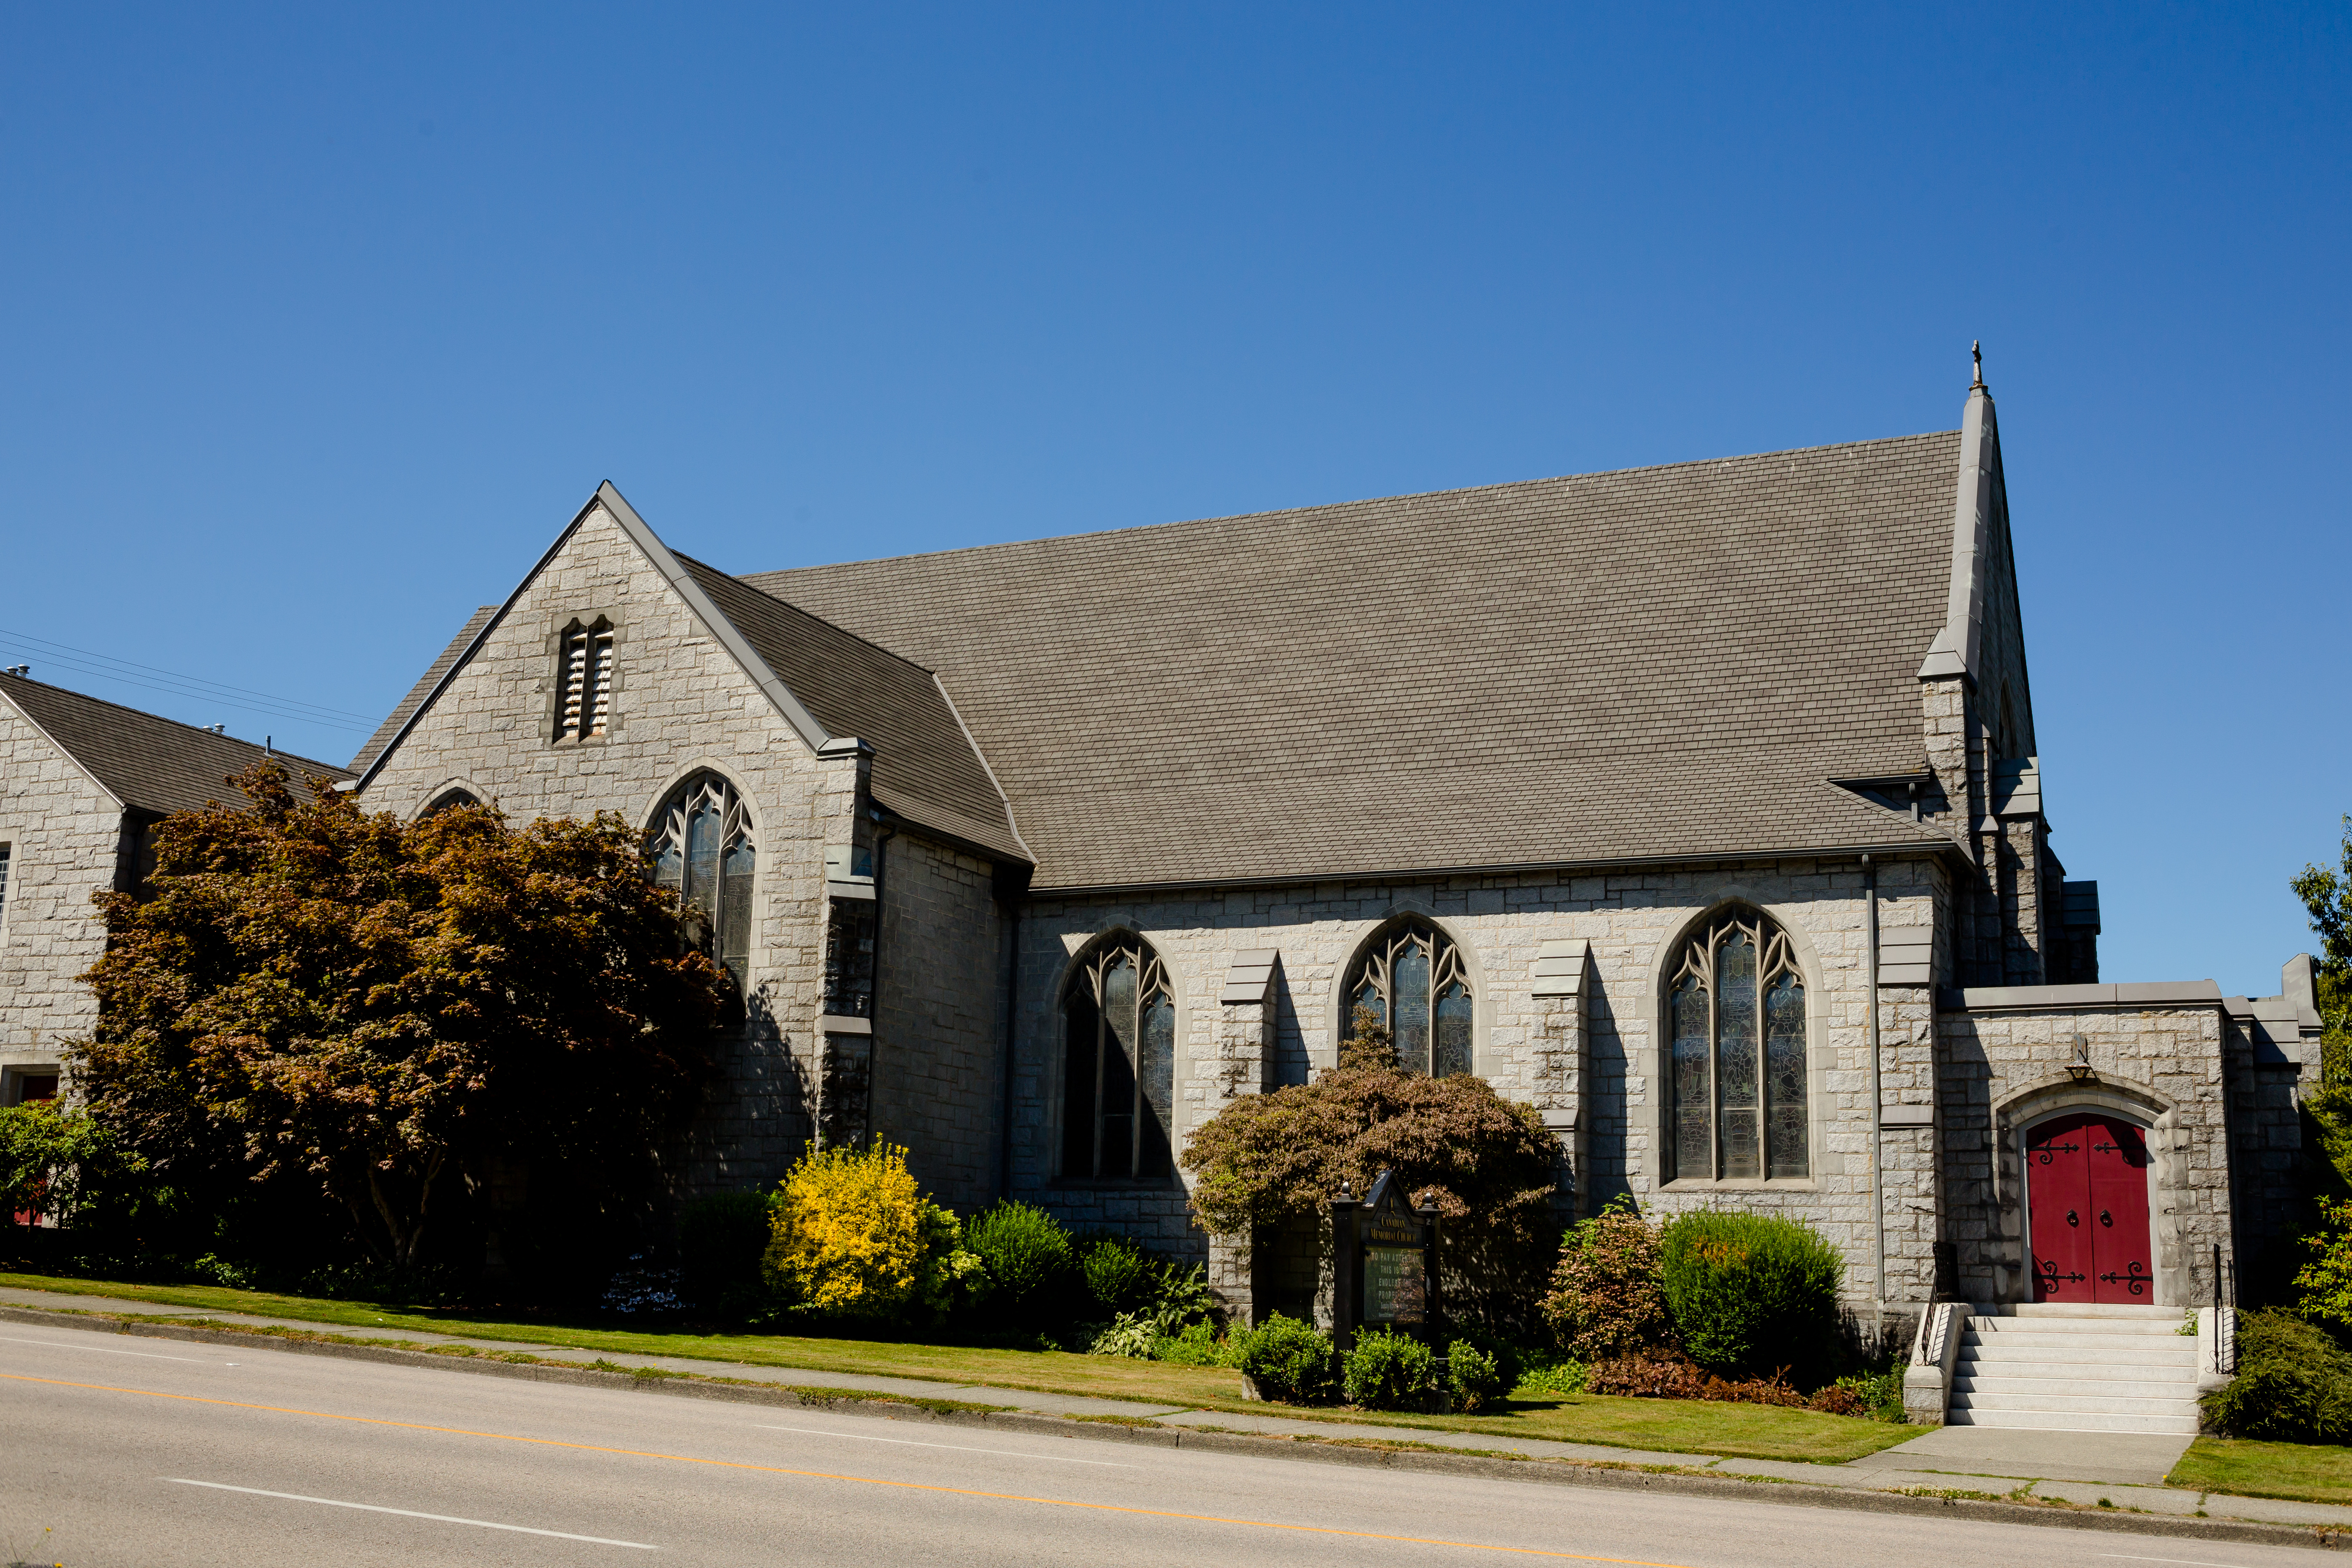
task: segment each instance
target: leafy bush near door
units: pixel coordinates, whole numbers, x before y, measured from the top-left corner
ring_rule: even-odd
[[[1691,1359],[1712,1374],[1728,1379],[1781,1373],[1808,1389],[1830,1379],[1840,1354],[1837,1292],[1844,1264],[1836,1248],[1808,1226],[1777,1216],[1700,1210],[1673,1218],[1660,1231],[1660,1279],[1676,1336]]]
[[[2236,1342],[2237,1373],[2231,1382],[2204,1396],[2203,1408],[2209,1423],[2233,1436],[2286,1442],[2339,1444],[2352,1442],[2352,1358],[2325,1331],[2280,1310],[2239,1312]]]

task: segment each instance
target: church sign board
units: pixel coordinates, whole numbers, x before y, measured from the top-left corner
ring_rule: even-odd
[[[1434,1207],[1412,1207],[1403,1184],[1392,1172],[1381,1172],[1360,1201],[1345,1189],[1330,1205],[1334,1241],[1334,1343],[1344,1352],[1359,1327],[1390,1329],[1427,1338],[1434,1335],[1440,1310],[1436,1252],[1439,1229]]]

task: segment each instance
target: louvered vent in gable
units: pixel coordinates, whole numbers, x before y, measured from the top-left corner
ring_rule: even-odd
[[[610,621],[601,616],[593,623],[572,622],[561,634],[558,673],[559,689],[554,731],[556,741],[575,741],[606,734],[611,720],[611,692],[614,676],[614,638]]]

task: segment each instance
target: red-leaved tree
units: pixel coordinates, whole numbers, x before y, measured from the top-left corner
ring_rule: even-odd
[[[364,811],[321,778],[299,791],[283,767],[266,763],[232,780],[251,804],[174,815],[156,829],[154,876],[140,893],[97,896],[110,930],[108,952],[88,975],[101,1005],[96,1034],[73,1050],[74,1080],[94,1118],[166,1181],[235,1169],[257,1180],[299,1178],[348,1211],[370,1254],[403,1270],[426,1260],[429,1244],[482,1199],[493,1162],[513,1158],[614,1189],[651,1175],[709,1069],[706,1042],[729,993],[722,971],[683,942],[677,899],[646,879],[638,839],[619,818],[544,819],[516,829],[493,807],[460,807],[412,822]]]

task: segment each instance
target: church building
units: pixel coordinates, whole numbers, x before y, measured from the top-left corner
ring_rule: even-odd
[[[2205,1307],[2285,1214],[2299,1088],[2318,1072],[2309,960],[2290,964],[2277,997],[2225,997],[2210,981],[2116,982],[2100,973],[2098,885],[2063,863],[2046,799],[1993,400],[1979,382],[1956,431],[793,570],[730,574],[678,551],[606,484],[509,595],[469,619],[351,765],[363,804],[405,816],[458,798],[497,803],[511,818],[614,811],[645,828],[653,875],[702,910],[710,943],[751,1000],[691,1140],[697,1190],[768,1186],[812,1141],[890,1140],[942,1202],[965,1211],[1006,1194],[1203,1260],[1234,1310],[1312,1310],[1309,1283],[1191,1226],[1177,1154],[1223,1104],[1329,1067],[1356,1005],[1381,1016],[1414,1071],[1480,1074],[1558,1135],[1565,1216],[1627,1194],[1650,1215],[1726,1206],[1807,1219],[1843,1249],[1855,1312],[1909,1321],[1934,1300]],[[13,781],[0,837],[44,855]]]

